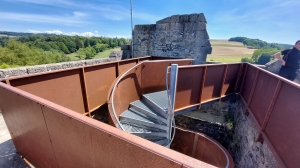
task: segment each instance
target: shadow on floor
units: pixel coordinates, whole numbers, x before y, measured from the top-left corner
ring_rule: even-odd
[[[3,168],[29,168],[32,167],[28,165],[16,152],[15,146],[14,145],[11,139],[0,144],[0,167]]]

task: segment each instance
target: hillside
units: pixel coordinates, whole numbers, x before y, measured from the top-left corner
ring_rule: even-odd
[[[241,43],[240,42],[236,42],[224,40],[210,40],[210,41],[212,48],[212,53],[207,55],[207,61],[222,62],[241,62],[241,58],[247,57],[250,58],[255,50],[256,49],[249,49]]]

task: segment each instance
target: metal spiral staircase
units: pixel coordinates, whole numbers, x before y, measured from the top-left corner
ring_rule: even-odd
[[[174,137],[175,133],[174,110],[175,93],[177,78],[178,66],[177,64],[173,64],[167,68],[166,73],[166,90],[161,91],[142,95],[142,100],[138,100],[130,103],[129,108],[122,113],[119,117],[118,124],[119,122],[119,128],[127,132],[141,137],[163,146],[169,147]],[[169,73],[170,75],[170,85],[169,82]],[[172,132],[172,127],[174,129]]]

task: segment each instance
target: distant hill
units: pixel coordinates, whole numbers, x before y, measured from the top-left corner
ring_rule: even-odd
[[[277,44],[280,46],[284,49],[288,49],[293,47],[293,45],[287,44]]]
[[[0,30],[0,35],[15,36],[19,36],[17,37],[22,36],[27,36],[32,35],[35,33],[30,33],[16,32],[1,31]],[[39,34],[34,34],[36,35],[51,36],[57,35],[55,34],[41,33],[37,33]]]

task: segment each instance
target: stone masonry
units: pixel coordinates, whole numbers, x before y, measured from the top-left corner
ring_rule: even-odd
[[[204,14],[200,13],[201,14],[179,15],[174,15],[158,21],[154,24],[146,25],[135,25],[133,38],[134,40],[134,57],[149,56],[154,56],[182,58],[190,58],[195,60],[193,64],[198,64],[205,63],[206,61],[207,54],[210,54],[212,49],[209,41],[209,37],[206,28],[206,20]]]
[[[16,76],[20,76],[24,75],[40,73],[45,72],[59,70],[71,68],[86,66],[98,64],[105,62],[110,62],[118,60],[114,57],[115,58],[106,58],[96,59],[86,60],[74,61],[57,63],[51,64],[47,64],[32,66],[15,68],[1,69],[0,70],[0,79],[3,78],[11,77]]]

